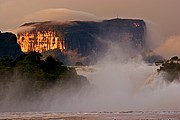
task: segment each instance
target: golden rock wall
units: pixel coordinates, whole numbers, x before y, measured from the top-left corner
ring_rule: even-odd
[[[48,50],[55,49],[57,48],[61,50],[65,50],[65,45],[64,41],[62,37],[57,36],[57,33],[53,31],[51,31],[39,32],[41,31],[33,33],[32,32],[28,32],[18,33],[18,44],[20,45],[21,49],[23,52],[27,52],[34,51],[42,53],[43,52]]]

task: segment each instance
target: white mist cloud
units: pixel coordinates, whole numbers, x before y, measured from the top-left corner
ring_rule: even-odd
[[[31,26],[22,26],[15,29],[9,30],[11,32],[16,33],[20,33],[25,31],[29,31],[35,28],[32,24]]]
[[[98,19],[95,15],[88,13],[85,12],[72,10],[64,8],[58,8],[54,9],[47,9],[36,12],[30,15],[28,15],[17,20],[17,21],[21,21],[22,23],[25,22],[42,21],[70,21],[74,20],[91,21],[99,20]]]
[[[149,49],[153,50],[157,48],[161,45],[162,45],[165,39],[162,34],[157,25],[158,24],[153,23],[152,21],[146,20],[145,19],[146,25],[146,31],[147,29],[146,34],[146,44]]]
[[[87,88],[83,89],[77,94],[61,94],[61,90],[57,87],[48,91],[45,91],[43,95],[45,99],[39,99],[33,102],[13,101],[15,94],[12,89],[10,93],[10,98],[5,100],[1,105],[0,111],[3,107],[2,106],[3,104],[5,109],[10,109],[13,111],[22,111],[26,110],[37,111],[74,111],[78,112],[91,111],[112,111],[135,110],[180,110],[180,94],[176,91],[180,91],[180,84],[174,83],[168,85],[163,82],[162,76],[158,76],[150,86],[143,86],[146,80],[156,69],[155,67],[146,65],[147,64],[142,63],[139,57],[127,60],[129,56],[121,51],[122,48],[119,48],[113,44],[108,52],[95,67],[99,68],[97,71],[87,76],[91,83],[92,91]],[[83,4],[81,0],[81,7],[85,7],[85,10],[87,6],[94,11],[98,11],[97,14],[104,16],[104,14],[108,14],[108,16],[116,16],[117,12],[121,18],[121,16],[134,17],[140,17],[153,20],[155,22],[159,23],[164,32],[171,35],[174,32],[179,33],[179,23],[179,17],[176,13],[179,9],[179,0],[165,0],[160,2],[157,0],[147,0],[149,1],[141,0],[123,0],[119,2],[121,0],[113,0],[111,5],[108,0],[104,0],[106,4],[103,4],[107,7],[101,7],[102,1],[94,0],[93,5],[89,5],[93,1],[84,1],[89,4]],[[5,16],[0,24],[4,26],[17,27],[25,22],[38,21],[45,21],[54,20],[58,21],[77,20],[98,20],[97,16],[84,12],[65,9],[47,9],[34,11],[28,15],[24,15],[23,10],[26,6],[25,2],[29,3],[28,1],[22,0],[16,3],[16,0],[11,0],[7,2],[4,0],[1,2],[7,4],[3,7],[0,3],[0,12],[4,9]],[[153,29],[149,29],[151,36],[148,44],[153,48],[157,48],[156,52],[165,57],[169,57],[180,54],[180,36],[175,36],[170,38],[158,48],[157,47],[163,42],[159,42],[158,35]],[[8,13],[9,8],[16,8],[15,12],[23,14],[19,14],[19,19],[13,16],[14,12]],[[53,2],[48,0],[47,4],[55,4],[58,2]],[[45,4],[38,2],[35,6],[37,7]],[[28,6],[33,7],[34,2],[37,1],[31,0],[34,1]],[[19,7],[13,7],[14,3],[18,4]],[[22,90],[18,90],[19,94]],[[71,0],[72,3],[75,0]],[[130,50],[129,52],[133,54]],[[125,62],[121,61],[125,60]]]
[[[15,28],[24,23],[17,24],[13,24],[12,25],[11,20],[20,18],[30,14],[32,14],[38,11],[51,8],[66,8],[74,10],[89,12],[101,17],[109,18],[113,18],[118,16],[121,18],[140,18],[150,20],[158,24],[159,28],[162,32],[162,34],[166,37],[168,37],[175,34],[180,34],[179,27],[180,29],[180,24],[178,24],[180,20],[180,16],[178,15],[178,11],[180,11],[180,6],[179,8],[180,0],[110,0],[112,1],[106,0],[98,0],[100,1],[94,0],[52,0],[54,1],[48,0],[0,0],[0,13],[1,17],[0,22],[0,29],[6,31],[11,28]],[[103,5],[103,7],[100,6]]]
[[[47,111],[70,112],[88,112],[105,111],[109,112],[126,111],[132,110],[137,111],[145,110],[144,111],[160,110],[161,111],[180,110],[180,94],[176,93],[180,90],[180,84],[176,82],[169,84],[165,81],[161,74],[152,78],[153,82],[147,85],[146,83],[148,79],[156,70],[157,66],[150,66],[142,62],[141,58],[137,54],[132,58],[132,54],[136,54],[134,53],[132,48],[123,43],[123,48],[115,43],[109,43],[108,49],[106,54],[99,60],[98,64],[93,67],[98,70],[94,71],[96,72],[85,74],[89,80],[91,85],[87,87],[84,87],[78,91],[72,91],[73,89],[69,87],[63,90],[61,84],[58,84],[53,88],[43,91],[42,96],[38,96],[38,98],[29,101],[25,101],[23,97],[16,100],[12,98],[18,94],[22,94],[21,92],[23,87],[27,87],[24,84],[12,83],[12,86],[4,99],[4,101],[0,103],[1,106],[0,111]]]
[[[163,56],[164,57],[169,59],[171,57],[176,56],[174,55],[180,56],[180,36],[173,36],[171,37],[164,42],[159,48],[155,49],[155,52]]]
[[[87,94],[86,90],[81,91],[82,93],[85,92],[85,95],[80,97],[78,95],[78,101],[72,101],[73,105],[70,107],[66,106],[67,109],[74,111],[90,111],[88,112],[97,111],[114,111],[112,112],[133,110],[138,111],[144,110],[145,111],[156,111],[160,110],[161,111],[165,110],[167,111],[176,110],[180,110],[180,95],[176,92],[180,90],[180,84],[176,83],[167,84],[164,79],[164,77],[160,74],[157,76],[150,77],[156,72],[157,67],[148,65],[143,63],[139,57],[131,58],[127,56],[127,52],[122,51],[120,47],[117,53],[118,46],[110,46],[110,47],[107,53],[99,62],[96,66],[98,69],[97,71],[91,74],[87,74],[87,76],[93,86],[94,86],[91,92]],[[153,82],[147,85],[146,83],[149,77]],[[55,106],[52,106],[52,108],[59,109]],[[123,59],[128,58],[130,59]]]
[[[13,20],[7,22],[6,24],[10,24],[15,27],[14,28],[18,27],[23,24],[26,23],[31,22],[35,22],[52,21],[62,22],[78,20],[83,21],[94,21],[101,20],[98,17],[90,13],[80,11],[72,10],[64,8],[55,8],[53,9],[46,9],[35,12],[18,18],[15,19],[11,19]],[[15,31],[12,28],[7,31]]]
[[[107,53],[99,62],[94,68],[98,68],[96,72],[89,74],[85,74],[90,81],[92,89],[84,88],[77,94],[72,95],[67,101],[65,100],[60,106],[59,102],[63,98],[55,92],[53,93],[56,94],[53,99],[48,99],[52,103],[50,107],[48,107],[50,111],[52,110],[59,111],[82,112],[86,112],[109,111],[114,112],[121,111],[127,111],[131,110],[138,111],[163,111],[180,110],[180,95],[176,92],[180,90],[180,84],[176,83],[167,84],[161,74],[152,78],[153,82],[149,84],[145,84],[148,79],[156,70],[157,66],[149,66],[145,64],[139,58],[135,58],[123,59],[128,58],[127,54],[120,48],[118,52],[113,52],[119,48],[109,45],[111,47]]]

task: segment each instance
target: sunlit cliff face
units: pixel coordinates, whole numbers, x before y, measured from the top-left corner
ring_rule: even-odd
[[[21,49],[23,52],[27,52],[34,51],[42,53],[43,52],[49,50],[58,48],[59,49],[63,51],[65,48],[64,41],[62,37],[57,36],[57,33],[54,31],[45,31],[41,32],[40,31],[36,32],[33,33],[31,32],[26,32],[20,33],[16,36],[18,36],[18,44],[20,45]]]

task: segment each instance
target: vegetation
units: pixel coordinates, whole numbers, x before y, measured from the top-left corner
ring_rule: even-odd
[[[52,56],[48,56],[45,60],[41,60],[42,55],[40,53],[34,52],[30,52],[27,54],[23,54],[14,60],[6,57],[0,60],[0,98],[3,97],[4,93],[9,89],[10,84],[15,84],[17,83],[21,88],[21,94],[23,94],[23,97],[27,97],[31,94],[36,95],[49,88],[53,87],[54,85],[58,85],[62,87],[62,89],[67,88],[67,89],[71,87],[72,88],[76,90],[80,89],[83,85],[87,85],[88,81],[85,77],[77,75],[76,71],[72,68],[68,68],[67,66],[63,66],[63,63],[61,62],[56,61]]]
[[[156,64],[160,64],[161,62],[161,65],[159,69],[156,70],[159,72],[163,72],[167,73],[165,75],[166,79],[170,82],[174,82],[172,81],[179,79],[180,75],[180,59],[176,56],[173,57],[169,60],[157,62]]]

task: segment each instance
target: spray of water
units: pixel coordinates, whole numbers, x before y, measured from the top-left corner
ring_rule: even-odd
[[[93,89],[89,95],[85,95],[85,97],[79,103],[81,104],[76,104],[75,110],[84,111],[82,110],[89,111],[112,111],[143,110],[147,111],[156,110],[180,110],[180,96],[175,92],[180,90],[180,85],[175,83],[168,84],[162,79],[164,79],[161,74],[158,75],[156,71],[157,66],[150,66],[142,62],[140,57],[126,59],[126,61],[123,61],[128,55],[121,53],[119,46],[112,45],[114,46],[109,49],[107,56],[101,59],[99,63],[96,67],[98,66],[98,71],[91,74],[87,76],[91,82],[95,89]]]
[[[180,84],[175,83],[167,84],[161,74],[156,75],[156,66],[150,66],[143,62],[141,56],[137,54],[137,52],[130,47],[125,44],[120,45],[115,43],[110,42],[108,45],[108,49],[105,55],[100,57],[97,64],[93,66],[94,72],[90,73],[84,72],[80,72],[87,77],[90,82],[90,86],[84,86],[81,90],[77,92],[73,92],[71,88],[67,88],[62,92],[61,86],[57,85],[50,89],[46,90],[36,99],[24,100],[22,96],[22,98],[16,98],[16,94],[21,94],[22,89],[26,85],[19,83],[13,83],[9,85],[11,89],[7,91],[5,98],[0,102],[0,111],[48,111],[71,112],[85,112],[108,111],[114,112],[117,111],[127,111],[132,110],[137,111],[141,110],[146,111],[160,110],[161,111],[180,110],[180,94],[176,91],[180,91]]]
[[[116,44],[112,44],[114,45],[109,45],[109,49],[104,57],[100,59],[98,63],[93,67],[98,70],[90,74],[84,73],[84,74],[89,80],[92,86],[87,88],[86,87],[76,94],[71,94],[71,96],[67,96],[65,97],[56,93],[54,89],[50,92],[54,93],[53,98],[50,99],[47,94],[45,101],[50,101],[51,103],[50,107],[42,109],[53,111],[53,110],[57,111],[80,112],[110,111],[114,112],[117,111],[127,111],[132,110],[137,111],[141,110],[146,111],[152,111],[161,110],[159,111],[168,110],[166,111],[175,110],[180,110],[180,97],[177,93],[180,89],[180,85],[175,83],[169,84],[162,79],[164,79],[161,74],[157,75],[156,70],[157,66],[150,66],[141,61],[141,57],[137,55],[136,57],[131,58],[127,54],[122,52],[122,47]],[[62,97],[64,98],[62,103]]]

